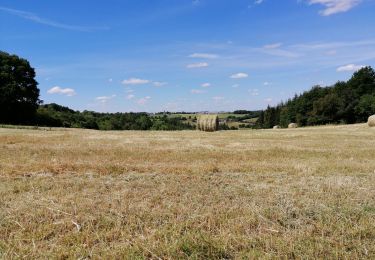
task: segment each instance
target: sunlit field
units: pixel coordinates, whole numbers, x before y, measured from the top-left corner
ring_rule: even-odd
[[[330,126],[294,129],[226,131],[211,133],[192,131],[170,132],[135,131],[105,132],[86,130],[53,129],[0,129],[0,258],[76,258],[181,259],[302,258],[329,258],[340,259],[375,258],[375,129],[361,124],[348,126]]]

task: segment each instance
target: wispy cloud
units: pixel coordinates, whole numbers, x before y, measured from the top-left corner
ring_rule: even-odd
[[[319,13],[324,16],[328,16],[339,13],[346,12],[350,10],[356,6],[361,3],[361,0],[309,0],[309,5],[316,4],[320,4],[325,6],[325,9],[320,11]]]
[[[65,95],[70,97],[76,95],[76,93],[74,89],[68,88],[62,88],[58,86],[54,86],[56,87],[53,87],[47,91],[47,93],[52,94],[56,94]]]
[[[213,100],[217,102],[224,100],[225,98],[221,96],[215,96],[211,98],[213,99]]]
[[[148,96],[141,98],[138,100],[137,99],[137,104],[139,105],[143,105],[142,106],[147,104],[151,99],[151,97],[149,96]]]
[[[279,48],[282,46],[282,43],[274,43],[272,44],[264,45],[262,49],[260,51],[269,55],[284,57],[289,58],[295,58],[300,56],[300,55],[292,51],[287,50]]]
[[[160,82],[156,81],[152,83],[153,85],[153,86],[157,87],[161,87],[166,85],[169,83],[165,82]]]
[[[366,66],[364,65],[357,65],[353,64],[349,64],[347,65],[338,67],[337,70],[337,72],[345,72],[349,71],[351,72],[353,71],[357,71],[362,68]]]
[[[130,100],[136,97],[134,96],[136,95],[130,94],[128,94],[126,97],[126,99]]]
[[[335,50],[328,50],[330,51],[326,51],[325,54],[328,55],[336,55],[337,53],[337,51]]]
[[[200,4],[200,0],[193,0],[192,3],[194,5],[199,5]]]
[[[308,50],[319,49],[331,49],[336,48],[353,47],[368,46],[375,45],[375,40],[371,39],[371,40],[356,41],[340,42],[320,42],[312,43],[298,44],[292,45],[289,47],[295,48]]]
[[[278,48],[282,46],[282,43],[275,43],[271,44],[265,45],[262,47],[265,49],[273,49]]]
[[[211,86],[211,83],[204,83],[200,85],[202,86],[200,87],[207,88]]]
[[[268,104],[272,103],[273,99],[271,98],[267,98],[263,100]]]
[[[202,63],[197,63],[189,64],[186,66],[188,69],[201,68],[207,67],[210,65],[206,62],[200,62]]]
[[[258,5],[263,3],[265,1],[263,0],[255,0],[254,3],[254,4]]]
[[[216,54],[204,53],[194,53],[188,56],[191,58],[195,58],[210,59],[215,59],[219,57],[220,56]]]
[[[1,11],[32,21],[32,22],[41,24],[57,28],[76,31],[89,32],[99,30],[107,30],[110,28],[108,27],[93,27],[83,26],[71,25],[54,21],[47,19],[41,17],[34,13],[15,9],[8,8],[0,6],[0,11]]]
[[[258,96],[259,94],[259,90],[257,89],[249,89],[249,91],[247,91],[251,94],[250,95],[254,96]]]
[[[192,89],[191,92],[193,94],[201,94],[206,93],[206,91],[198,89]]]
[[[112,95],[110,96],[100,96],[95,98],[95,100],[102,104],[106,104],[112,99],[116,97],[116,95]]]

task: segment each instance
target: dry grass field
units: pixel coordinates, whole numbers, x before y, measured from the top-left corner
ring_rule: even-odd
[[[375,130],[362,124],[349,126],[332,126],[296,129],[232,131],[209,133],[192,131],[174,132],[104,132],[85,130],[51,129],[51,131],[26,129],[0,129],[0,258],[60,258],[191,259],[303,258],[348,259],[375,259]]]

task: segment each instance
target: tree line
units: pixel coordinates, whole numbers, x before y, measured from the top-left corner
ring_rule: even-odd
[[[348,124],[366,122],[369,116],[375,114],[375,73],[372,67],[364,67],[353,74],[353,76],[346,82],[340,81],[333,85],[328,87],[314,86],[312,89],[294,97],[274,107],[267,106],[267,109],[261,112],[256,124],[257,128],[271,128],[276,125],[283,127],[287,127],[289,123],[295,122],[300,126],[309,126],[327,124]]]
[[[192,125],[183,121],[180,117],[171,118],[166,115],[152,116],[146,113],[101,113],[90,111],[75,111],[67,107],[62,106],[53,103],[53,104],[42,105],[37,109],[34,120],[34,124],[40,126],[64,127],[69,128],[82,128],[102,130],[176,130],[193,129]]]

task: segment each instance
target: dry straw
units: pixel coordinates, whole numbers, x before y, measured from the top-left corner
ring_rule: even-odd
[[[369,117],[368,120],[368,126],[373,127],[375,127],[375,115],[373,115]]]
[[[197,130],[209,132],[213,132],[218,130],[219,124],[219,120],[218,115],[199,115],[197,119]]]
[[[294,123],[290,123],[288,126],[288,128],[298,128],[298,124]]]

